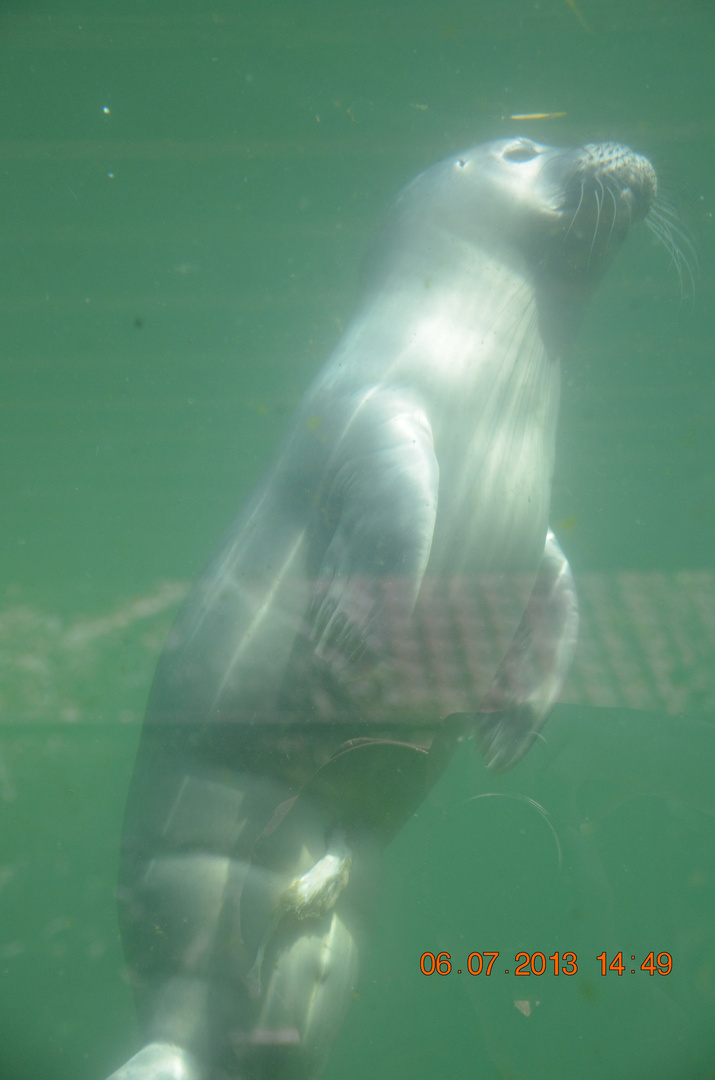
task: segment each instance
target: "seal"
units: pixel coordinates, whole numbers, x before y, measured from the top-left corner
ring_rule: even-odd
[[[570,567],[548,523],[562,355],[572,339],[583,307],[634,223],[648,215],[658,194],[655,172],[647,159],[616,143],[557,150],[520,137],[477,146],[427,169],[400,193],[366,262],[362,292],[347,331],[302,403],[269,470],[183,605],[156,670],[126,812],[119,890],[121,928],[143,1028],[144,1047],[113,1075],[115,1080],[309,1079],[319,1075],[354,989],[361,944],[374,916],[382,851],[440,775],[462,737],[474,733],[491,768],[510,768],[531,746],[562,688],[575,648],[579,615]]]

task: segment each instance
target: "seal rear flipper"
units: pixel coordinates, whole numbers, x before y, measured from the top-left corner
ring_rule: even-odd
[[[369,736],[347,740],[302,788],[298,795],[279,806],[255,843],[240,902],[240,923],[247,952],[256,958],[248,977],[257,1009],[254,1024],[233,1036],[240,1076],[267,1077],[277,1080],[313,1080],[320,1072],[357,984],[360,945],[372,926],[379,895],[382,850],[417,807],[448,762],[465,728],[460,723],[442,725],[435,731],[422,733],[425,746]]]
[[[475,719],[480,749],[489,767],[502,772],[514,765],[530,748],[562,691],[575,652],[578,629],[578,606],[575,586],[570,566],[553,533],[549,530],[542,559],[534,586],[522,618],[511,645],[498,670]]]
[[[317,656],[338,671],[354,670],[371,663],[384,651],[387,635],[383,597],[385,588],[389,591],[391,612],[409,617],[417,597],[430,554],[437,508],[439,472],[430,425],[422,408],[402,390],[390,388],[372,395],[359,409],[339,447],[339,457],[326,499],[326,519],[336,522],[317,567],[313,605],[309,615],[310,638]]]
[[[261,995],[259,1016],[249,1032],[236,1032],[233,1038],[239,1076],[275,1080],[313,1080],[320,1075],[356,990],[358,974],[358,944],[350,928],[336,911],[319,920],[309,919],[305,924],[289,925],[269,965]]]
[[[265,955],[272,940],[285,934],[289,924],[302,923],[308,926],[330,914],[338,902],[343,910],[347,902],[363,923],[370,924],[379,891],[379,865],[383,849],[416,809],[450,757],[457,740],[442,739],[436,750],[383,738],[361,737],[349,740],[311,777],[296,796],[279,805],[254,844],[240,900],[240,922],[247,953],[256,958],[249,976],[253,992],[261,996]]]
[[[204,1080],[205,1075],[191,1055],[177,1045],[166,1043],[153,1042],[148,1044],[108,1078],[108,1080]]]

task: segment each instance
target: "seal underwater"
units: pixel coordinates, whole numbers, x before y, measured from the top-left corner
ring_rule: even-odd
[[[461,739],[474,732],[489,766],[508,769],[529,749],[560,692],[575,649],[578,617],[572,574],[548,522],[562,355],[571,340],[584,304],[634,223],[648,215],[657,194],[655,171],[646,159],[615,143],[561,151],[518,137],[478,146],[427,169],[400,193],[366,262],[364,287],[348,329],[302,403],[269,470],[180,611],[155,674],[126,812],[119,889],[121,931],[142,1025],[143,1048],[113,1075],[113,1080],[221,1080],[306,1080],[319,1076],[356,984],[360,946],[374,916],[382,851],[438,778]]]

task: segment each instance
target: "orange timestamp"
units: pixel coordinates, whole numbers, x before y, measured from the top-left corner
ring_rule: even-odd
[[[505,968],[503,973],[519,976],[539,976],[548,972],[557,975],[574,976],[578,971],[578,959],[574,952],[556,952],[548,956],[538,952],[520,952],[516,954],[512,969]],[[470,953],[462,967],[455,967],[450,952],[424,952],[420,957],[420,969],[423,975],[429,976],[436,973],[443,976],[452,973],[462,974],[463,969],[470,975],[490,975],[500,952],[483,951]],[[639,970],[653,974],[668,975],[672,969],[672,956],[666,952],[656,954],[652,950],[639,965]],[[605,951],[594,958],[601,964],[601,975],[605,976],[610,971],[622,975],[629,970],[631,974],[636,974],[636,967],[630,969],[623,959],[623,954],[620,950],[609,963]],[[637,961],[635,955],[631,955],[631,962]],[[497,965],[496,971],[502,971],[501,966]]]
[[[671,973],[673,963],[671,954],[667,952],[658,953],[656,958],[654,951],[650,951],[639,966],[639,970],[648,972],[651,976],[657,973],[661,975],[667,975]],[[595,959],[600,963],[602,976],[606,976],[609,971],[616,972],[620,977],[625,973],[635,974],[637,969],[629,967],[628,962],[624,963],[622,950],[615,954],[609,965],[606,952],[599,954]],[[636,955],[630,955],[631,962],[637,962]]]
[[[505,968],[505,974],[512,973],[519,976],[540,975],[545,973],[548,967],[554,974],[575,975],[578,970],[576,954],[571,952],[555,953],[548,957],[544,953],[538,952],[531,953],[520,952],[515,955],[513,972]],[[435,973],[446,975],[452,973],[453,967],[451,954],[447,952],[434,953],[425,951],[420,958],[420,969],[425,976]],[[468,973],[475,976],[483,974],[487,976],[491,974],[495,962],[499,956],[499,952],[484,951],[469,953],[464,967]],[[456,974],[462,974],[462,968],[456,968]]]

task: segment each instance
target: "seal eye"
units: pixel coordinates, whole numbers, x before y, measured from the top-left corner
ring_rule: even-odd
[[[538,156],[538,151],[532,144],[526,143],[518,143],[504,151],[503,157],[507,160],[518,163],[524,163],[532,160]]]

